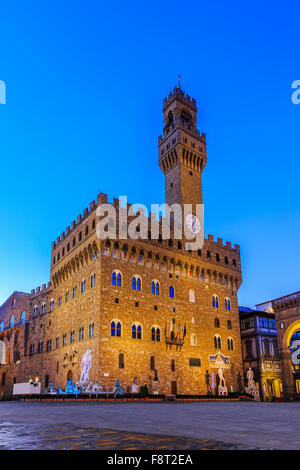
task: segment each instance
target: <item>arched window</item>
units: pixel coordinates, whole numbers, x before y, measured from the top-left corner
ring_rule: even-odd
[[[154,371],[155,369],[155,358],[154,356],[150,356],[150,370]]]
[[[151,282],[151,293],[155,295],[160,295],[160,286],[158,281],[155,280]]]
[[[75,340],[75,333],[73,329],[70,333],[70,344],[73,344]]]
[[[12,328],[14,327],[15,320],[15,316],[13,315],[12,315],[9,322],[9,327]]]
[[[38,313],[38,307],[36,304],[33,309],[33,317],[36,317]]]
[[[140,325],[138,325],[137,330],[137,339],[141,339],[142,335],[142,329]]]
[[[156,331],[154,327],[152,327],[151,332],[151,340],[154,341],[156,340]]]
[[[54,299],[51,299],[50,304],[50,311],[51,313],[54,309]]]
[[[26,311],[24,311],[21,313],[20,320],[20,324],[24,324],[26,320]],[[1,326],[0,329],[1,331]]]
[[[45,314],[46,312],[46,303],[44,303],[46,302],[42,303],[41,308],[41,314]]]
[[[160,341],[160,328],[157,328],[156,333],[156,341]]]
[[[233,352],[234,348],[234,343],[232,338],[228,338],[227,341],[228,350],[232,350]]]
[[[137,324],[139,325],[133,324],[132,327],[132,338],[135,339],[142,339],[142,330],[141,325]]]
[[[90,338],[94,337],[94,323],[90,323],[89,326],[89,336]]]
[[[214,326],[218,328],[220,327],[220,322],[218,318],[215,318],[214,321]]]
[[[91,276],[91,287],[94,287],[96,283],[96,275],[94,272]]]
[[[160,328],[158,327],[153,326],[151,329],[151,340],[154,341],[160,341]]]
[[[212,298],[212,306],[216,308],[220,307],[219,306],[219,300],[217,296],[215,295],[213,295]]]
[[[171,284],[169,287],[169,296],[170,298],[174,298],[174,288]]]
[[[79,332],[79,341],[82,341],[84,338],[84,327],[80,327]]]
[[[225,308],[225,310],[229,310],[230,312],[231,308],[231,303],[229,298],[225,298],[224,304]]]
[[[84,278],[81,282],[81,293],[84,293],[86,290],[86,282]]]
[[[112,321],[111,324],[111,336],[114,336],[121,337],[121,324],[118,320],[117,325],[115,321]]]
[[[215,335],[214,338],[214,345],[215,349],[221,349],[221,337],[219,335]]]
[[[229,330],[233,329],[232,328],[231,320],[228,320],[227,323],[227,329]]]
[[[135,275],[134,275],[132,279],[132,289],[134,290],[141,291],[141,278],[139,276]]]
[[[115,286],[121,287],[122,283],[122,276],[120,272],[118,271],[113,271],[112,276],[112,285]]]

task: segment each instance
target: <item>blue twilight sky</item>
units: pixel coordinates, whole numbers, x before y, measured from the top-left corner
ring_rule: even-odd
[[[47,2],[27,0],[2,3],[0,18],[0,79],[6,82],[8,103],[0,106],[0,147],[1,169],[0,201],[1,219],[0,242],[0,304],[15,290],[29,290],[49,280],[50,254],[51,243],[101,191],[112,196],[127,195],[129,202],[164,203],[164,177],[158,165],[157,140],[162,131],[162,100],[177,83],[178,72],[182,77],[182,89],[197,99],[199,129],[207,134],[208,163],[203,174],[206,232],[241,245],[243,281],[239,294],[239,304],[250,305],[299,290],[300,238],[299,172],[300,168],[300,105],[291,104],[292,82],[300,78],[299,41],[300,6],[296,2],[252,1],[138,1],[116,2],[55,0]]]

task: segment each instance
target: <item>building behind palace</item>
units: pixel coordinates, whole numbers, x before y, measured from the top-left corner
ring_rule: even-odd
[[[218,384],[218,368],[222,365],[228,391],[237,392],[239,387],[238,375],[243,375],[238,302],[237,293],[241,283],[240,247],[208,235],[201,250],[186,250],[184,240],[176,240],[173,235],[166,241],[161,237],[154,239],[99,240],[96,231],[96,211],[100,204],[107,202],[107,196],[101,192],[95,201],[90,204],[52,244],[51,253],[50,282],[28,293],[14,292],[0,308],[0,395],[11,395],[13,383],[37,379],[42,382],[42,389],[47,388],[51,379],[57,387],[65,388],[67,378],[79,381],[82,355],[90,348],[92,356],[91,381],[97,381],[107,390],[112,390],[117,377],[124,388],[128,390],[136,376],[138,385],[147,384],[151,392],[153,387],[154,370],[158,373],[158,393],[206,394],[205,374],[208,369],[216,388]],[[202,204],[202,173],[206,164],[206,136],[197,130],[197,102],[176,87],[163,102],[164,125],[163,136],[159,137],[159,164],[165,176],[166,203],[193,204]],[[115,198],[112,205],[119,211],[119,201]]]
[[[277,330],[279,354],[281,365],[283,389],[283,398],[288,399],[295,398],[300,399],[300,317],[300,291],[272,300],[262,303],[256,305],[257,308],[267,310],[274,313],[277,326]]]
[[[240,306],[239,308],[241,327],[242,353],[243,355],[243,365],[245,373],[251,367],[254,373],[254,378],[256,385],[260,393],[260,399],[263,401],[271,401],[275,399],[282,398],[282,377],[278,346],[276,320],[273,312],[261,310],[256,310],[249,308]]]

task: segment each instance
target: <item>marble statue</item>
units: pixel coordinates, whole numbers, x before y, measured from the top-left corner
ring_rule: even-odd
[[[254,378],[254,374],[252,369],[250,366],[247,372],[248,386],[248,387],[252,387],[255,386]]]
[[[91,349],[87,349],[85,353],[83,354],[81,364],[81,374],[79,382],[79,384],[85,384],[89,383],[89,372],[91,368],[92,364],[92,360]]]
[[[218,372],[219,381],[218,390],[218,395],[228,395],[228,390],[226,385],[225,380],[223,373],[223,368],[221,367],[219,367]]]
[[[137,383],[137,377],[134,377],[133,383],[131,389],[131,393],[138,393],[139,391],[139,389]]]
[[[247,377],[248,383],[246,388],[245,389],[246,393],[251,394],[254,398],[256,401],[260,401],[259,392],[259,391],[255,384],[254,379],[254,373],[251,367],[250,366],[247,372]]]

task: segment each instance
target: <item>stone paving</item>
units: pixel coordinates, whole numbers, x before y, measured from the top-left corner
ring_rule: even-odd
[[[299,429],[300,425],[300,403],[280,403],[228,402],[172,403],[121,403],[99,404],[94,403],[66,404],[0,402],[0,449],[96,449],[131,450],[150,449],[154,450],[231,449],[300,449]]]

